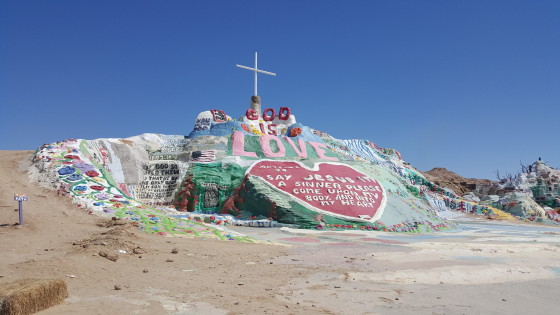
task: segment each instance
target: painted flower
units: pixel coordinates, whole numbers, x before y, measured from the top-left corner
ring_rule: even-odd
[[[107,181],[103,178],[99,177],[92,177],[91,179],[96,182],[102,185],[108,185]]]
[[[68,166],[65,166],[57,171],[59,175],[67,175],[72,174],[76,172],[76,169],[72,167]]]
[[[92,170],[85,172],[86,175],[90,177],[95,177],[99,176],[99,173],[93,170]]]
[[[73,188],[75,189],[73,190],[78,191],[82,191],[82,192],[87,190],[87,187],[82,185],[80,185]]]
[[[262,135],[264,134],[255,127],[251,125],[251,132],[254,134],[258,135]]]
[[[105,193],[101,193],[94,195],[95,198],[99,200],[105,200],[109,198],[107,194]]]
[[[93,185],[89,187],[94,190],[101,191],[105,189],[105,187],[98,185]]]
[[[66,180],[71,181],[77,181],[82,180],[83,177],[81,175],[77,174],[73,174],[69,175],[66,179]]]
[[[64,158],[69,159],[76,160],[80,160],[80,157],[75,155],[65,155]]]
[[[302,129],[298,127],[297,127],[290,129],[290,135],[288,136],[293,137],[300,135],[302,133]]]
[[[93,165],[87,163],[81,162],[76,162],[75,164],[74,162],[74,167],[79,169],[83,171],[84,172],[92,171],[96,169],[95,168]]]

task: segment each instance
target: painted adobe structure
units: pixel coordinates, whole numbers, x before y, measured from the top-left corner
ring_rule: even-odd
[[[505,192],[500,195],[498,200],[493,205],[510,213],[518,217],[533,221],[545,222],[550,220],[560,224],[560,170],[554,168],[549,166],[540,159],[527,167],[523,167],[521,172],[514,176],[501,180],[499,184],[500,189]]]
[[[125,139],[68,140],[42,146],[35,152],[33,179],[73,198],[74,202],[94,214],[126,218],[148,232],[173,234],[177,233],[231,239],[238,237],[219,227],[229,224],[260,226],[289,225],[300,228],[381,230],[403,232],[436,231],[454,226],[446,218],[457,216],[460,212],[505,217],[509,216],[493,207],[465,200],[425,179],[422,174],[405,162],[398,151],[381,147],[368,140],[341,140],[299,123],[289,107],[267,108],[260,113],[252,107],[240,119],[233,119],[222,110],[211,110],[200,113],[195,120],[193,129],[188,136],[176,135],[145,134]]]

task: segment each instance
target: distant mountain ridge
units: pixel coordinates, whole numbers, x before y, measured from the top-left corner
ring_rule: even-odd
[[[496,182],[492,181],[488,179],[484,179],[466,178],[454,172],[450,171],[445,168],[440,167],[436,167],[431,170],[426,172],[422,172],[427,179],[432,182],[439,186],[448,188],[452,189],[455,193],[462,196],[470,192],[475,191],[477,186],[486,185],[491,185]]]

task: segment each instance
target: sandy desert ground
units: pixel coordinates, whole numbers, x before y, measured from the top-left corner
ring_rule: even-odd
[[[144,233],[123,222],[99,218],[72,204],[68,199],[30,183],[25,173],[32,151],[0,151],[0,273],[0,283],[25,278],[63,278],[68,285],[69,296],[63,303],[38,314],[398,314],[553,314],[558,312],[557,296],[560,289],[560,228],[555,227],[469,219],[459,223],[457,230],[430,234],[399,234],[353,231],[308,231],[272,228],[234,228],[239,232],[248,234],[259,241],[246,243],[162,236]],[[24,203],[24,226],[18,226],[17,202],[13,201],[13,193],[26,193],[30,200]]]

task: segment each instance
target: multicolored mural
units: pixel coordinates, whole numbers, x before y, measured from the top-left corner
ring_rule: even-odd
[[[141,188],[133,189],[126,185],[126,180],[119,184],[113,176],[108,160],[113,159],[113,166],[118,155],[104,154],[100,160],[90,152],[92,145],[90,141],[84,140],[72,139],[43,146],[36,151],[34,159],[35,166],[39,169],[39,174],[52,180],[55,187],[60,195],[67,195],[71,197],[76,205],[85,209],[90,213],[104,216],[122,218],[147,232],[163,235],[185,234],[200,237],[208,238],[248,240],[247,238],[224,230],[223,226],[229,223],[230,218],[224,217],[208,217],[188,216],[186,221],[185,216],[176,217],[177,212],[171,208],[149,206],[134,198],[131,191],[141,195],[147,192]],[[174,182],[162,180],[162,183],[156,183],[156,187],[166,187],[162,192],[149,191],[158,194],[149,200],[161,200],[161,204],[165,204],[168,193],[169,187],[173,187]],[[147,179],[153,180],[150,167],[145,167]],[[123,139],[108,139],[107,143],[122,143]],[[145,165],[153,165],[148,158]],[[160,167],[163,171],[170,168]]]
[[[510,218],[508,214],[491,206],[468,201],[426,180],[422,174],[405,162],[398,151],[381,147],[368,140],[341,140],[298,123],[289,108],[281,106],[278,112],[269,107],[260,113],[250,109],[240,119],[233,119],[224,112],[216,109],[200,113],[195,120],[193,129],[189,136],[146,134],[125,139],[68,140],[42,146],[35,152],[35,180],[47,182],[61,194],[70,196],[76,204],[93,214],[124,218],[147,232],[163,234],[182,234],[223,239],[247,239],[226,229],[228,224],[265,227],[276,226],[323,229],[354,229],[405,232],[424,232],[451,228],[455,225],[447,219],[467,213]]]

